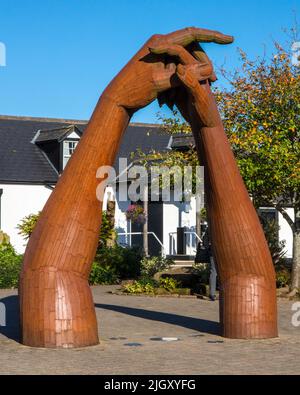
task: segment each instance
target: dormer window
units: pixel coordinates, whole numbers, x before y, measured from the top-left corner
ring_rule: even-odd
[[[82,134],[82,131],[75,125],[71,125],[58,128],[45,130],[39,130],[32,141],[32,143],[36,144],[37,146],[46,157],[48,161],[58,174],[62,173],[70,158],[74,152]]]
[[[64,169],[68,161],[74,152],[76,147],[78,143],[78,140],[67,140],[63,141],[63,167]]]

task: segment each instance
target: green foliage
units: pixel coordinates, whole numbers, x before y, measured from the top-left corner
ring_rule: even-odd
[[[272,59],[260,58],[253,61],[249,60],[244,52],[240,51],[242,64],[242,68],[233,75],[224,72],[230,83],[230,88],[222,91],[216,91],[217,101],[222,114],[224,125],[239,165],[240,170],[249,192],[253,197],[256,205],[274,204],[283,207],[288,202],[300,208],[300,143],[300,68],[292,66],[290,52],[277,44]]]
[[[161,277],[159,280],[159,286],[170,292],[175,291],[180,285],[180,283],[176,280],[174,278],[168,277]]]
[[[98,252],[102,248],[107,246],[108,242],[113,239],[115,239],[116,232],[114,228],[114,224],[110,219],[109,214],[105,211],[102,212],[102,217],[100,233],[99,237]]]
[[[108,266],[103,266],[96,262],[94,262],[92,266],[91,273],[90,272],[89,282],[91,285],[106,284],[115,284],[119,282],[119,278],[116,272],[115,268]]]
[[[174,262],[170,259],[162,257],[154,256],[152,257],[144,257],[141,261],[141,275],[144,276],[148,277],[152,277],[157,273],[165,270],[169,268]]]
[[[36,214],[31,214],[25,217],[21,220],[20,224],[17,225],[17,229],[20,231],[18,232],[26,241],[30,237],[32,233],[40,215],[40,212]]]
[[[194,263],[192,267],[192,273],[196,275],[199,278],[199,282],[204,284],[208,284],[209,282],[210,271],[209,264],[205,263]]]
[[[200,216],[202,221],[207,221],[207,210],[204,206],[203,208],[201,208],[200,212]]]
[[[161,278],[157,281],[150,277],[142,277],[138,280],[137,280],[130,284],[125,284],[123,287],[123,292],[133,294],[143,294],[141,293],[150,294],[156,294],[175,293],[188,294],[187,290],[179,289],[180,283],[174,279],[169,277]]]
[[[8,235],[2,231],[0,229],[0,250],[4,248],[8,245],[10,244],[10,239]]]
[[[136,294],[146,293],[147,294],[153,294],[158,286],[158,284],[154,279],[147,277],[142,277],[141,279],[137,280],[130,284],[126,284],[123,286],[123,290],[125,293]]]
[[[0,249],[0,288],[13,288],[17,287],[20,273],[21,269],[22,259],[22,255],[18,255],[15,251],[11,244],[7,243],[5,246],[4,243]]]
[[[107,241],[111,239],[115,233],[114,225],[110,221],[106,211],[102,211],[102,219],[100,232],[99,237],[99,243],[98,248],[102,248],[102,247],[107,245]],[[25,217],[21,221],[17,226],[18,231],[19,229],[19,234],[23,236],[26,241],[30,237],[39,218],[40,212],[36,214],[31,214]]]
[[[285,267],[278,267],[276,270],[276,286],[279,288],[284,287],[290,284],[291,276],[291,274],[289,270]]]
[[[95,263],[101,267],[112,271],[117,277],[121,279],[136,278],[140,275],[140,270],[141,254],[140,250],[136,248],[132,248],[128,247],[124,248],[118,245],[111,247],[103,247],[100,249],[98,249],[95,259]]]
[[[191,133],[191,129],[190,125],[186,123],[177,109],[175,108],[172,112],[172,116],[167,118],[161,114],[158,114],[158,119],[162,125],[162,131],[165,133],[173,135],[190,135]]]

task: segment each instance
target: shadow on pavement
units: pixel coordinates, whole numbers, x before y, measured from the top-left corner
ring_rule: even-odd
[[[184,316],[168,313],[156,311],[151,311],[143,309],[133,308],[118,305],[102,304],[95,304],[95,307],[118,312],[129,315],[137,317],[154,321],[158,321],[187,328],[188,329],[215,335],[220,335],[220,324],[217,322],[203,319]]]
[[[0,303],[4,304],[5,318],[5,326],[0,326],[0,333],[8,338],[12,339],[16,341],[20,341],[20,330],[19,307],[19,298],[16,294],[11,296],[8,296],[0,299]]]
[[[95,307],[113,311],[149,320],[163,322],[168,324],[180,326],[189,329],[215,335],[220,335],[220,326],[218,322],[174,314],[156,311],[151,311],[143,309],[133,308],[118,305],[104,304],[95,304]],[[20,330],[19,307],[19,297],[16,295],[1,298],[0,301],[5,307],[6,317],[6,326],[0,326],[0,333],[8,338],[16,341],[20,341]]]

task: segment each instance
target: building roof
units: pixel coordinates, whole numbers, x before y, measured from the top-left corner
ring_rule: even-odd
[[[70,128],[76,127],[83,134],[88,121],[24,117],[0,116],[0,183],[41,184],[55,184],[58,178],[58,174],[50,163],[45,154],[34,141],[34,137],[40,141],[47,141],[55,139],[60,142],[70,132]],[[167,149],[169,137],[161,132],[159,125],[132,123],[128,127],[124,133],[116,160],[121,157],[127,158],[129,164],[131,160],[131,153],[140,149],[146,153],[152,150],[161,151]],[[37,131],[41,131],[38,135]]]
[[[39,143],[51,141],[56,141],[60,142],[70,135],[70,134],[74,132],[78,134],[78,138],[82,135],[82,131],[75,125],[69,125],[54,129],[40,130],[39,130],[34,138],[34,143]]]
[[[182,151],[187,150],[191,148],[195,148],[195,142],[194,138],[192,134],[180,134],[176,135],[173,135],[170,140],[169,145],[170,148],[174,150],[178,150]]]

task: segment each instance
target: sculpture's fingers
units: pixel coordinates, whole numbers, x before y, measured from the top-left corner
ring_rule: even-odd
[[[183,64],[192,64],[197,62],[197,61],[183,46],[179,45],[172,45],[168,44],[164,43],[166,44],[151,46],[149,48],[150,52],[156,54],[166,54],[172,56],[176,56],[180,59]]]
[[[200,87],[199,83],[196,77],[193,72],[186,67],[180,64],[177,67],[176,73],[179,78],[185,86],[191,90],[193,94],[199,92],[197,92],[199,87]]]
[[[172,56],[177,56],[182,64],[187,66],[187,68],[191,70],[198,80],[201,81],[206,79],[213,80],[214,73],[212,64],[207,56],[203,58],[206,62],[199,63],[196,58],[183,47],[179,45],[159,45],[155,46],[149,47],[150,52],[157,54],[166,54]]]
[[[210,95],[210,89],[207,89],[208,85],[208,80],[203,84],[199,83],[197,79],[192,71],[187,68],[189,67],[178,64],[176,74],[193,98],[193,103],[195,107],[197,113],[201,120],[205,124],[210,124],[210,108],[211,104]]]
[[[197,80],[198,81],[208,80],[213,81],[215,77],[215,76],[212,65],[211,64],[207,64],[195,63],[196,64],[186,65],[185,68],[190,71]]]
[[[169,42],[169,43],[181,45],[185,46],[189,44],[194,41],[210,43],[208,42],[214,42],[220,44],[231,44],[234,40],[233,36],[227,35],[222,34],[221,32],[193,27],[188,28],[182,29],[163,36],[160,40]]]
[[[217,78],[214,72],[212,63],[208,56],[207,55],[198,42],[193,42],[187,46],[186,49],[188,52],[192,54],[194,58],[198,60],[200,63],[205,64],[210,64],[212,69],[212,72],[210,77],[209,78],[210,82],[214,82],[218,79]]]

